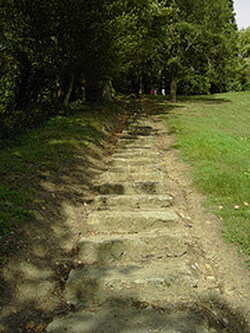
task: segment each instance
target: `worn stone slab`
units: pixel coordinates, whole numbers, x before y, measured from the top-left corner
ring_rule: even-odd
[[[91,213],[88,217],[87,222],[87,226],[90,230],[94,229],[98,229],[99,233],[100,231],[107,232],[118,231],[137,232],[145,230],[150,230],[168,228],[177,224],[179,220],[179,216],[172,210],[169,209],[165,211],[98,211]]]
[[[60,333],[64,332],[73,333],[155,333],[221,333],[223,330],[204,314],[206,312],[192,311],[185,311],[181,310],[173,312],[164,311],[164,309],[154,308],[145,306],[140,308],[140,304],[127,301],[128,305],[127,306],[118,299],[115,303],[106,304],[103,307],[87,309],[74,313],[69,314],[65,317],[54,320],[48,327],[46,332],[51,333]],[[119,305],[119,300],[121,304]]]
[[[149,136],[143,136],[127,134],[123,134],[119,137],[118,142],[118,143],[121,142],[129,144],[134,143],[132,142],[148,143],[150,144],[154,142],[155,138],[153,135]]]
[[[79,260],[84,263],[90,264],[119,265],[124,265],[134,263],[144,263],[152,261],[166,260],[171,260],[171,258],[180,258],[188,255],[188,246],[185,240],[185,235],[179,231],[175,231],[170,234],[166,233],[161,233],[159,234],[155,233],[128,235],[97,235],[90,237],[81,240],[79,246],[80,250],[78,256]]]
[[[135,152],[144,151],[145,153],[150,151],[154,151],[153,147],[150,145],[145,145],[147,146],[143,145],[144,146],[136,145],[132,145],[128,147],[124,146],[126,147],[116,147],[116,150],[115,148],[114,153],[117,152],[126,152],[124,151],[131,152]]]
[[[154,194],[163,194],[166,192],[166,188],[164,183],[163,182],[155,181],[135,181],[133,182],[109,182],[101,184],[96,186],[96,190],[101,194]]]
[[[154,171],[148,172],[148,169],[145,173],[145,171],[137,172],[120,172],[122,173],[116,172],[111,172],[107,171],[101,176],[99,181],[107,183],[106,182],[110,183],[115,182],[113,183],[141,182],[159,182],[163,183],[165,178],[166,177],[164,173],[160,172],[152,172]]]
[[[118,140],[117,145],[117,149],[123,148],[134,149],[153,149],[153,143],[151,142],[146,142],[132,141],[126,142],[123,140]]]
[[[144,125],[140,124],[142,125],[131,125],[128,130],[128,134],[135,135],[145,136],[149,136],[151,135],[153,131],[153,127],[152,126],[148,126]]]
[[[158,155],[158,152],[153,149],[155,148],[151,147],[145,149],[143,146],[140,150],[140,147],[136,146],[137,147],[130,147],[120,148],[118,147],[114,149],[113,154],[118,153],[146,153],[144,154],[154,153]]]
[[[122,164],[115,166],[111,166],[108,170],[109,173],[115,172],[116,173],[138,173],[160,172],[160,165],[156,163],[151,163],[153,164],[140,165]]]
[[[137,166],[154,165],[156,162],[155,158],[151,158],[147,156],[145,157],[142,156],[142,157],[135,159],[119,157],[113,157],[110,161],[111,165],[114,167],[122,167]]]
[[[126,150],[121,150],[112,154],[112,159],[119,158],[125,158],[129,160],[132,159],[148,158],[150,159],[154,158],[155,159],[159,157],[160,156],[159,152],[150,150],[148,151],[144,149],[140,150],[138,148],[135,152],[135,150],[130,150],[124,149]]]
[[[137,209],[150,210],[154,209],[157,210],[161,209],[165,209],[173,204],[174,198],[170,193],[165,195],[104,195],[96,196],[94,200],[94,204],[96,208],[103,208],[107,209],[109,208],[113,209],[115,207],[119,210]]]
[[[198,278],[192,270],[191,265],[183,260],[179,260],[165,263],[166,262],[147,264],[144,266],[131,264],[127,266],[108,266],[86,265],[82,268],[72,270],[69,275],[65,288],[65,298],[69,303],[76,304],[81,303],[85,305],[99,305],[112,298],[126,299],[131,298],[135,298],[141,302],[153,303],[160,301],[171,299],[172,301],[177,297],[187,297],[193,293],[198,283]]]

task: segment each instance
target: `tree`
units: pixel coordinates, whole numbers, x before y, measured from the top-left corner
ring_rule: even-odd
[[[23,124],[30,125],[35,122],[37,117],[48,116],[62,108],[68,108],[69,103],[75,98],[80,98],[84,87],[87,102],[102,102],[113,99],[113,85],[122,92],[130,91],[148,93],[154,86],[161,87],[164,77],[173,101],[178,93],[204,93],[225,91],[229,89],[240,89],[242,84],[242,66],[237,45],[237,29],[234,18],[232,0],[157,0],[91,0],[5,0],[0,9],[2,19],[0,23],[0,88],[1,92],[0,103],[0,126],[8,129]],[[41,112],[35,111],[33,106],[41,108]],[[245,52],[240,45],[241,55]],[[241,40],[244,45],[242,34]]]
[[[148,0],[135,2],[133,7],[127,9],[127,14],[123,18],[124,25],[122,31],[126,33],[119,36],[121,46],[119,54],[123,54],[118,79],[118,83],[120,79],[123,85],[129,86],[138,94],[139,92],[148,93],[154,84],[159,85],[160,80],[166,53],[169,48],[169,30],[173,9],[172,7],[168,6],[168,1],[163,1],[157,0],[149,1]],[[121,80],[124,76],[127,80]]]
[[[239,46],[240,54],[243,58],[250,57],[250,27],[249,27],[245,29],[241,29],[239,32]]]
[[[205,2],[202,0],[192,1],[194,0],[176,0],[174,3],[177,8],[174,23],[172,26],[171,51],[166,62],[166,71],[170,88],[171,100],[176,101],[177,85],[178,84],[180,93],[197,93],[220,92],[240,86],[237,76],[240,66],[237,51],[237,28],[234,19],[234,15],[232,11],[232,2],[227,0],[219,0],[215,2],[210,0]]]

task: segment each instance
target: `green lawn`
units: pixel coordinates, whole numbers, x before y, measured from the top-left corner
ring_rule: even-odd
[[[181,150],[182,157],[193,166],[193,172],[194,182],[201,192],[206,194],[208,198],[206,203],[212,211],[222,218],[226,226],[224,236],[233,243],[238,245],[240,251],[250,256],[250,156],[249,152],[250,116],[250,91],[246,92],[230,93],[209,96],[202,96],[183,99],[172,107],[166,117],[166,125],[174,134],[176,138],[176,147]]]

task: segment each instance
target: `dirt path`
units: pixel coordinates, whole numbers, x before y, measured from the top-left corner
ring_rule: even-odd
[[[97,194],[91,204],[65,204],[62,208],[66,217],[62,228],[60,223],[54,224],[49,259],[42,245],[29,249],[30,259],[15,261],[15,265],[5,269],[5,277],[17,280],[15,302],[5,307],[2,315],[10,324],[12,319],[23,324],[15,328],[14,323],[9,330],[0,327],[0,332],[58,333],[145,332],[186,333],[249,332],[244,319],[250,320],[249,294],[250,286],[249,272],[240,261],[235,249],[225,244],[221,237],[222,223],[212,215],[206,214],[201,205],[203,198],[193,187],[188,173],[190,167],[178,161],[178,152],[172,148],[173,139],[167,132],[160,117],[147,106],[138,103],[136,112],[131,116],[127,127],[120,135],[115,149],[109,160],[109,167],[96,178],[95,190]],[[92,164],[97,164],[100,172],[104,167],[103,162],[97,158],[100,154],[95,159],[89,158]],[[33,251],[36,251],[38,261],[34,265]],[[79,166],[79,172],[85,172],[84,167]],[[50,253],[54,242],[55,253]],[[44,258],[43,266],[38,263]]]
[[[70,271],[66,285],[64,295],[68,303],[74,305],[75,311],[60,318],[55,318],[45,332],[57,333],[62,332],[82,333],[93,332],[181,332],[186,333],[247,332],[241,312],[249,318],[248,294],[249,282],[244,268],[240,266],[235,250],[224,244],[220,237],[220,224],[214,216],[206,215],[201,206],[202,198],[192,188],[191,183],[187,176],[187,167],[177,161],[177,153],[171,148],[172,140],[167,133],[159,117],[140,113],[132,116],[128,127],[122,134],[111,158],[109,170],[98,179],[97,187],[100,195],[96,196],[87,220],[85,232],[79,243],[79,267]]]

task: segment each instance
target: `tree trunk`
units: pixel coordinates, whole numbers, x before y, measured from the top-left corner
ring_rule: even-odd
[[[61,84],[58,76],[55,81],[55,87],[53,93],[53,99],[57,101],[61,100],[62,93],[62,89]]]
[[[25,53],[21,52],[17,57],[18,60],[20,64],[20,73],[18,83],[16,83],[15,92],[15,104],[16,108],[22,110],[26,108],[29,102],[29,95],[28,88],[29,80],[31,72],[31,63]]]
[[[31,79],[32,79],[29,84],[29,88],[30,92],[29,101],[33,102],[31,103],[35,103],[39,102],[39,95],[41,94],[42,88],[43,90],[46,74],[42,71],[40,70],[33,74]],[[32,89],[30,88],[31,86],[32,88]]]
[[[177,100],[177,76],[175,75],[171,78],[170,87],[170,101],[175,103]]]
[[[142,87],[143,94],[150,94],[151,88],[152,90],[152,85],[151,80],[148,76],[144,74],[143,76]]]
[[[96,80],[92,78],[88,78],[87,80],[86,78],[85,96],[87,104],[88,103],[98,103],[103,102],[103,93],[102,88],[99,81]]]
[[[64,108],[67,109],[69,104],[70,99],[73,89],[74,84],[75,76],[73,72],[71,72],[69,79],[67,90],[67,91],[64,98],[63,103]]]
[[[103,88],[103,98],[104,102],[111,102],[113,101],[115,96],[115,92],[111,79],[108,79],[104,81]]]
[[[143,93],[143,67],[139,68],[138,67],[138,72],[136,73],[137,75],[136,74],[135,86],[134,84],[135,90],[136,98],[139,98]]]

